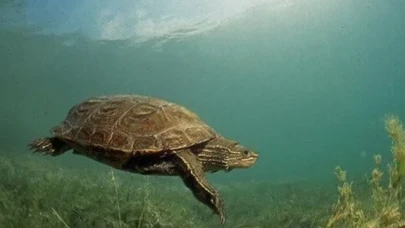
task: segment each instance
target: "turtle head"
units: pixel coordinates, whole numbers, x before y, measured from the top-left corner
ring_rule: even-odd
[[[225,158],[228,167],[228,171],[234,168],[248,168],[253,165],[257,161],[258,157],[258,154],[249,149],[235,141],[227,140],[227,152],[225,153],[226,159]]]
[[[234,141],[220,137],[212,140],[206,143],[204,147],[201,151],[198,156],[204,165],[206,171],[216,171],[221,170],[230,171],[235,168],[248,168],[254,164],[258,158],[258,154],[240,144],[236,141]]]

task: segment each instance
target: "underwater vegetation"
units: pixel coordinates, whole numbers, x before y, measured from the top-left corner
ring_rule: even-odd
[[[372,171],[369,182],[371,189],[371,202],[361,202],[356,199],[352,187],[352,183],[347,182],[346,172],[339,167],[335,168],[335,173],[340,182],[339,191],[339,198],[337,203],[334,208],[334,212],[328,221],[326,227],[360,227],[369,228],[379,227],[394,228],[405,227],[405,220],[403,217],[403,191],[400,181],[405,175],[405,131],[398,117],[394,116],[388,116],[385,120],[385,128],[389,135],[392,141],[392,145],[391,149],[393,156],[393,163],[388,165],[388,182],[383,186],[383,171],[381,166],[382,158],[380,155],[375,155],[374,158],[376,167]]]
[[[116,228],[137,227],[221,227],[215,216],[194,200],[190,191],[182,185],[181,180],[175,177],[150,177],[130,174],[106,167],[79,169],[59,164],[50,158],[29,155],[13,156],[4,153],[0,158],[0,227],[111,227]],[[381,155],[374,155],[375,166],[369,178],[350,181],[345,170],[339,166],[334,170],[339,183],[337,190],[335,180],[329,182],[305,180],[293,182],[275,183],[262,181],[240,182],[228,184],[216,183],[226,202],[227,221],[222,227],[256,228],[262,227],[299,228],[315,227],[394,228],[405,227],[402,180],[405,175],[405,131],[398,117],[389,115],[385,120],[385,128],[391,140],[392,160],[386,168]]]

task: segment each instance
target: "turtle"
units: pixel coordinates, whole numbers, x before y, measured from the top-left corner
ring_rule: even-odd
[[[77,155],[82,155],[116,169],[144,175],[179,176],[187,188],[191,190],[195,198],[210,208],[213,212],[219,216],[221,224],[225,223],[224,203],[218,191],[211,185],[206,177],[206,173],[222,170],[228,172],[235,168],[248,168],[255,164],[258,158],[258,154],[242,145],[237,141],[225,138],[206,123],[195,113],[181,105],[160,98],[142,95],[130,94],[122,95],[108,95],[88,98],[70,108],[64,120],[50,129],[51,136],[36,139],[29,143],[30,150],[52,156],[58,156],[69,151]]]

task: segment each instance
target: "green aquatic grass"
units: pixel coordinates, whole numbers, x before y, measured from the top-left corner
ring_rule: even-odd
[[[119,228],[134,227],[138,228],[155,227],[220,227],[218,217],[194,199],[190,191],[183,186],[179,178],[167,177],[150,177],[127,173],[106,168],[96,169],[76,169],[59,165],[53,163],[51,158],[36,157],[36,155],[29,155],[18,157],[0,156],[0,223],[6,227],[15,228],[31,227],[108,227]],[[237,182],[228,184],[214,183],[220,191],[226,203],[227,222],[224,227],[246,228],[273,227],[287,228],[292,227],[324,227],[329,217],[332,213],[333,206],[338,196],[335,181],[327,182],[302,181],[298,182],[273,183],[253,181],[241,183]],[[364,202],[363,206],[367,208],[368,202],[371,195],[370,187],[364,179],[353,185],[354,191],[360,192],[358,199]]]
[[[196,201],[189,190],[184,187],[178,178],[170,177],[150,177],[132,174],[110,169],[75,169],[67,167],[62,167],[51,162],[52,158],[48,159],[31,155],[11,157],[2,154],[0,161],[0,223],[7,227],[115,227],[119,228],[136,227],[219,227],[219,219],[207,208]],[[236,183],[224,185],[214,183],[220,191],[226,203],[227,221],[225,227],[291,227],[297,224],[301,227],[313,227],[320,224],[326,220],[330,206],[327,202],[335,199],[332,185],[322,185],[306,182],[272,184],[264,182],[255,182],[249,183]],[[172,187],[167,187],[169,182]]]
[[[218,216],[214,215],[207,207],[199,203],[177,177],[167,177],[145,176],[109,169],[106,165],[101,168],[74,168],[55,162],[53,158],[27,153],[22,156],[10,156],[5,153],[0,155],[0,227],[15,228],[34,227],[91,228],[101,227],[124,228],[130,227],[141,228],[170,228],[221,227]],[[227,221],[224,227],[241,228],[308,228],[331,227],[360,228],[398,228],[405,227],[403,185],[398,175],[398,166],[402,164],[398,152],[405,147],[405,134],[398,118],[398,122],[386,121],[387,130],[393,141],[392,147],[393,157],[390,167],[382,167],[381,162],[382,157],[378,155],[374,156],[376,167],[362,178],[354,180],[341,168],[337,167],[335,171],[338,181],[300,181],[279,183],[260,181],[221,183],[213,183],[220,192],[225,202]]]
[[[102,169],[75,169],[54,164],[48,159],[39,159],[29,155],[22,157],[9,157],[0,155],[0,223],[5,227],[15,228],[34,227],[71,227],[106,227],[121,228],[134,227],[138,228],[179,227],[220,227],[219,219],[206,207],[195,200],[190,191],[184,187],[178,178],[160,177],[148,177],[123,172],[106,168]],[[214,183],[220,191],[226,203],[227,222],[224,227],[247,228],[265,228],[269,227],[290,228],[311,228],[324,227],[333,211],[333,207],[338,197],[336,181],[324,182],[304,181],[296,182],[274,183],[253,181],[242,183],[238,182],[228,184]],[[361,201],[365,212],[373,212],[370,185],[364,180],[358,180],[352,187],[354,192],[361,193],[355,198]]]
[[[164,195],[156,193],[156,188],[149,182],[148,178],[130,177],[124,182],[115,174],[113,179],[111,175],[111,170],[83,170],[77,171],[72,169],[57,167],[47,162],[28,162],[29,158],[10,158],[2,157],[0,167],[1,174],[0,195],[0,223],[10,227],[169,227],[173,224],[182,224],[186,227],[193,227],[193,215],[178,205],[187,204],[185,197],[169,189],[165,189],[166,196],[178,198],[168,200]],[[187,216],[189,220],[183,220],[181,216]]]

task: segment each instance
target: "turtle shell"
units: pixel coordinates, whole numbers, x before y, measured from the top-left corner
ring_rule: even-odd
[[[160,99],[151,97],[134,95],[115,95],[113,96],[107,96],[91,98],[71,108],[65,120],[57,126],[51,129],[51,133],[55,136],[70,143],[82,148],[95,147],[104,149],[107,151],[118,151],[128,153],[136,152],[155,153],[163,151],[181,149],[205,142],[216,137],[216,132],[200,119],[196,114],[182,106]]]

